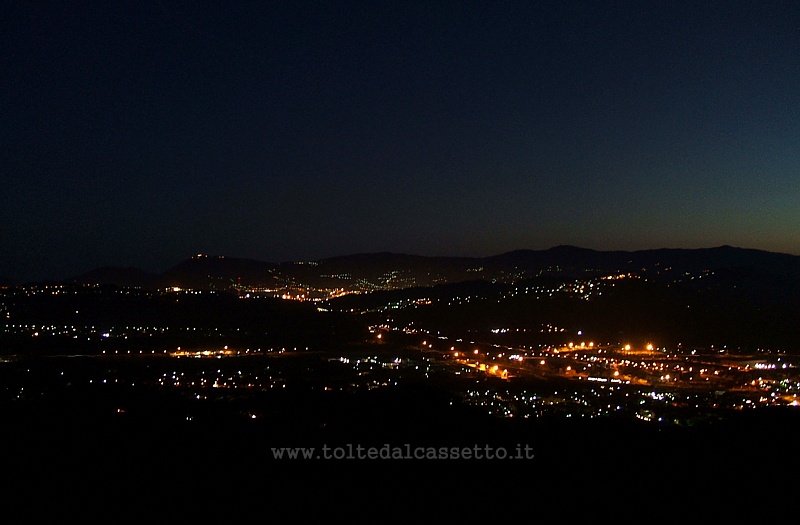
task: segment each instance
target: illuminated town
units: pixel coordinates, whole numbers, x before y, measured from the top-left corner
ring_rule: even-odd
[[[648,517],[735,506],[709,497],[714,492],[763,511],[788,498],[800,471],[800,291],[800,1],[652,2],[629,1],[429,2],[158,2],[6,2],[3,6],[3,143],[0,164],[0,471],[10,489],[3,502],[25,504],[21,517],[52,509],[82,518],[95,509],[106,519],[140,509],[152,516],[182,516],[216,501],[250,516],[274,502],[301,521],[282,493],[303,494],[302,510],[320,508],[318,497],[342,491],[335,504],[352,519],[356,505],[375,501],[430,517],[413,496],[517,514],[509,505],[559,492],[572,500],[557,515],[590,506],[587,496],[612,488],[602,508],[612,518],[642,500]],[[405,459],[474,459],[491,449],[526,454],[489,465],[436,465],[449,479],[402,464]],[[377,462],[342,462],[351,450],[385,450],[399,463],[397,471]]]
[[[287,279],[284,288],[248,288],[238,280],[226,289],[199,289],[171,286],[156,290],[93,284],[37,284],[3,289],[1,303],[3,352],[0,372],[4,377],[3,405],[16,410],[57,400],[61,404],[79,392],[74,410],[98,410],[97,418],[142,416],[139,397],[160,399],[157,409],[170,421],[197,421],[225,411],[233,419],[266,420],[288,417],[273,408],[276,396],[309,419],[303,425],[327,427],[353,399],[425,385],[443,393],[446,405],[504,420],[626,420],[656,427],[691,427],[728,419],[745,411],[797,408],[800,388],[800,357],[794,347],[776,347],[771,340],[762,345],[732,346],[731,341],[680,343],[681,331],[648,333],[621,320],[612,327],[626,338],[609,341],[608,318],[592,322],[605,305],[578,319],[574,313],[628,287],[648,286],[646,294],[653,294],[652,274],[632,272],[592,273],[584,278],[558,278],[561,270],[552,268],[529,279],[522,272],[501,282],[454,283],[451,287],[395,286],[391,279],[373,283],[373,292],[362,290],[364,280],[343,273],[356,287],[312,288]],[[663,285],[665,290],[714,278],[713,270],[683,272]],[[396,269],[383,274],[395,277],[407,273]],[[507,312],[507,324],[496,312]]]

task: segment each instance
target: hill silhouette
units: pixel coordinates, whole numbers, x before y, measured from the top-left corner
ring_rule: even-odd
[[[728,246],[696,249],[660,249],[633,251],[600,251],[562,244],[546,250],[518,250],[487,257],[435,257],[386,252],[345,255],[307,262],[273,262],[223,256],[195,255],[156,275],[136,268],[100,267],[68,279],[76,283],[108,284],[149,289],[176,287],[202,289],[234,289],[239,285],[262,287],[296,286],[370,290],[393,289],[477,280],[511,282],[554,271],[567,275],[585,275],[586,271],[609,272],[646,272],[652,276],[667,272],[677,275],[683,272],[716,271],[753,271],[763,274],[792,277],[800,275],[800,256]]]

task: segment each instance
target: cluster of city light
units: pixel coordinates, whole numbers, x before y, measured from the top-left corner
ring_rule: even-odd
[[[270,390],[278,388],[286,388],[286,382],[283,378],[269,374],[269,365],[259,370],[248,370],[224,371],[220,369],[215,370],[175,371],[162,374],[157,380],[157,384],[162,387],[192,389],[253,389]],[[195,393],[194,399],[208,399],[207,394]]]
[[[625,411],[629,394],[613,386],[600,385],[596,387],[571,390],[557,390],[551,391],[543,390],[531,391],[525,390],[519,391],[488,389],[467,389],[464,397],[466,403],[487,409],[488,413],[508,417],[535,418],[555,415],[568,418],[573,417],[585,417],[592,418],[618,414]]]
[[[720,398],[720,392],[737,391],[753,362],[729,366],[720,363],[713,367],[706,362],[715,355],[713,349],[700,354],[696,348],[689,352],[679,349],[671,352],[650,342],[637,346],[627,343],[619,345],[599,344],[589,341],[542,348],[536,352],[523,349],[484,343],[465,349],[460,338],[461,345],[448,344],[450,356],[467,371],[476,371],[509,379],[513,383],[515,376],[524,377],[529,373],[569,378],[585,383],[587,389],[593,384],[600,388],[632,388],[626,395],[638,396],[641,402],[664,403],[654,407],[642,407],[639,412],[627,414],[644,420],[674,423],[691,416],[672,405],[686,406],[697,418],[716,410],[752,408],[760,406],[798,406],[797,393],[800,389],[800,381],[794,381],[760,378],[739,395],[726,395]],[[620,403],[593,406],[591,410],[579,410],[572,413],[562,405],[557,411],[567,416],[596,417],[624,412],[623,407],[632,407],[630,399]],[[473,393],[471,403],[486,407],[490,413],[511,417],[515,413],[512,408],[500,406],[504,397],[485,399],[478,404]],[[698,397],[693,397],[691,389],[678,398],[672,393],[639,390],[651,386],[682,389],[699,381],[706,385]],[[759,367],[763,372],[791,368],[791,361]],[[520,368],[514,370],[503,366],[502,362],[516,362]],[[431,349],[433,344],[426,339],[422,341],[422,348]],[[532,412],[522,417],[536,417]],[[768,363],[762,358],[758,363]]]
[[[222,348],[210,350],[209,349],[201,350],[186,350],[179,347],[174,351],[168,354],[172,357],[179,357],[212,358],[220,358],[226,356],[231,356],[237,353],[233,350],[229,349],[227,345]]]
[[[85,337],[89,342],[93,339],[120,339],[125,340],[131,337],[135,337],[159,335],[172,331],[201,332],[202,334],[220,336],[224,333],[220,328],[204,327],[135,326],[107,326],[103,327],[92,325],[53,325],[19,324],[12,323],[4,325],[3,332],[9,334],[26,334],[32,337],[41,337],[45,336],[56,337],[66,336],[75,339]]]

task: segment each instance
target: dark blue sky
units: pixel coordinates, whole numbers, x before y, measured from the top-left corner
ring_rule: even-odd
[[[542,249],[563,243],[598,249],[690,248],[729,245],[800,254],[800,2],[792,1],[614,1],[453,2],[441,1],[219,2],[77,1],[65,2],[20,2],[4,6],[1,25],[0,276],[21,279],[65,278],[98,266],[134,266],[158,272],[197,252],[279,261],[314,259],[359,252],[390,251],[428,255],[490,255],[520,248]]]

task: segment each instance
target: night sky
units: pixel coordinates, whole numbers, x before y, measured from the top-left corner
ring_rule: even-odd
[[[488,256],[516,249],[545,249],[562,243],[603,250],[736,246],[800,254],[800,2],[794,1],[491,1],[219,1],[74,1],[62,2],[6,2],[0,15],[2,118],[0,122],[0,277],[22,280],[67,278],[99,266],[132,266],[159,272],[198,252],[273,261],[310,260],[353,253],[388,251],[424,255]]]

